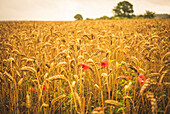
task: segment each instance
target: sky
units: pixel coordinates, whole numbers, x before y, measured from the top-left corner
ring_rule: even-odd
[[[82,15],[84,19],[89,18],[98,18],[105,15],[110,17],[114,15],[113,14],[112,10],[119,2],[124,0],[0,0],[0,21],[7,20],[34,20],[55,21],[71,21],[75,20],[74,17],[77,13]],[[133,3],[134,14],[136,15],[140,14],[144,14],[147,10],[152,11],[156,13],[163,13],[170,14],[170,0],[126,0],[129,1],[132,5]]]

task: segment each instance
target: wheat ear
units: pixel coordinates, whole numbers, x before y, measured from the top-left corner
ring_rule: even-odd
[[[154,93],[153,92],[149,92],[149,90],[146,94],[147,99],[150,100],[151,104],[152,108],[151,106],[152,112],[154,114],[156,114],[157,110],[157,101],[154,97]]]

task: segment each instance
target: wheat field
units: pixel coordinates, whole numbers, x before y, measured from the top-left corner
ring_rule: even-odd
[[[29,22],[20,21],[12,22],[0,22],[0,113],[5,114],[9,113],[14,114],[52,114],[56,113],[69,114],[117,114],[121,113],[126,114],[148,114],[155,113],[165,114],[170,111],[170,73],[169,69],[170,61],[170,19],[128,19],[126,20],[100,20],[78,21],[44,22],[46,21],[38,22],[31,21]]]

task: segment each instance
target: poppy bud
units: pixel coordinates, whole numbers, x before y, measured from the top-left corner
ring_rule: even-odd
[[[28,91],[30,92],[34,92],[36,90],[33,88],[29,88]]]

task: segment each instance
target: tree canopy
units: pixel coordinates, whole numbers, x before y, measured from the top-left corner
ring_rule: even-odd
[[[119,2],[115,8],[114,7],[113,11],[115,14],[115,16],[124,17],[132,17],[134,10],[133,11],[133,6],[130,2],[126,1],[121,1],[123,2]]]
[[[155,13],[151,11],[146,10],[145,15],[144,13],[144,18],[154,18],[155,17]]]
[[[83,16],[81,14],[77,14],[73,17],[77,20],[83,20]]]
[[[100,19],[107,20],[110,18],[107,16],[103,16],[101,17],[100,18]]]

